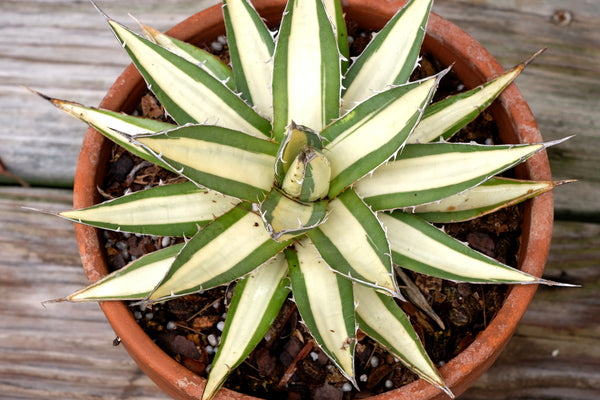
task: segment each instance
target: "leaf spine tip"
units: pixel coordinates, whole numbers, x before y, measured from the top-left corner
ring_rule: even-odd
[[[549,48],[545,47],[543,48],[542,48],[536,52],[529,58],[522,63],[523,67],[525,67],[540,55],[546,51]]]
[[[440,389],[446,393],[451,399],[455,399],[455,396],[450,389],[450,388],[447,387],[445,382],[442,379],[442,383],[437,385]]]
[[[580,287],[582,286],[578,284],[574,284],[558,282],[541,278],[532,275],[528,275],[530,276],[535,279],[534,280],[526,282],[517,282],[517,284],[542,284],[546,286],[567,287]]]
[[[52,303],[56,303],[70,301],[73,295],[69,295],[69,296],[54,299],[46,300],[45,300],[40,303],[43,308],[47,308],[46,305],[47,304]]]
[[[543,143],[542,142],[542,147],[543,149],[560,144],[576,136],[577,135],[572,135],[559,139]]]
[[[407,302],[407,300],[405,296],[404,297],[398,288],[394,291],[390,292],[393,298],[395,298],[403,302]]]
[[[55,99],[50,97],[46,95],[27,86],[23,85],[18,85],[21,87],[27,90],[32,93],[37,95],[42,98],[51,102],[54,104],[56,100],[56,102],[61,102],[61,100]]]
[[[93,7],[104,17],[106,21],[112,21],[112,20],[98,5],[94,0],[89,0]]]
[[[568,180],[561,180],[552,182],[552,186],[554,187],[561,186],[561,185],[571,183],[578,182],[578,180],[576,179],[570,179]]]
[[[48,210],[44,210],[31,207],[23,206],[19,207],[24,210],[32,211],[40,213],[52,215],[62,217],[62,212],[60,212],[56,213]]]

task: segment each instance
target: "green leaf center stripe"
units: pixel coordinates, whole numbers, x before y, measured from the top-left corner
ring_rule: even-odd
[[[380,91],[391,85],[403,84],[407,82],[416,64],[424,32],[432,2],[431,0],[412,0],[373,38],[366,49],[349,69],[343,85],[347,88],[343,96],[343,112],[352,109],[355,105],[369,97],[375,92]]]
[[[416,216],[400,212],[396,212],[393,216],[380,212],[379,217],[387,228],[394,262],[403,267],[446,279],[468,282],[483,282],[528,283],[536,282],[537,278],[502,264],[470,248],[464,244],[450,237],[440,230]]]
[[[207,289],[227,283],[251,271],[281,251],[288,243],[280,243],[273,241],[264,228],[261,218],[257,215],[239,208],[234,209],[206,227],[190,240],[178,256],[167,275],[148,299],[153,301],[195,292],[202,289]]]
[[[188,61],[137,35],[115,22],[110,20],[111,26],[130,54],[132,59],[148,83],[150,88],[154,92],[170,114],[180,125],[188,123],[217,124],[224,127],[240,130],[250,135],[260,137],[268,137],[270,132],[270,124],[262,118],[236,95],[218,80],[205,71]]]
[[[391,293],[396,293],[397,289],[393,278],[389,244],[380,222],[373,213],[352,190],[347,190],[339,197],[329,203],[329,215],[327,221],[309,234],[311,238],[328,264],[341,273],[368,284],[380,287]],[[324,237],[319,235],[320,231]]]
[[[395,98],[394,93],[402,93],[404,88],[400,87],[383,93],[372,99],[377,104],[380,97],[386,101],[351,125],[348,130],[340,134],[325,146],[325,154],[331,164],[333,182],[342,172],[350,168],[357,168],[357,163],[370,162],[373,158],[370,154],[382,148],[386,150],[387,155],[384,159],[378,160],[376,165],[372,165],[359,176],[354,176],[354,180],[358,179],[393,155],[400,147],[417,121],[423,107],[437,81],[434,77],[421,83],[403,95]],[[345,118],[339,121],[343,124],[348,120],[351,124],[356,117],[360,118],[363,107],[359,107],[355,114],[351,113]],[[332,185],[331,191],[339,191],[338,185]],[[324,136],[328,133],[326,129]],[[408,129],[404,129],[408,125]]]
[[[236,77],[236,84],[238,89],[262,116],[272,119],[273,110],[272,102],[273,54],[275,45],[272,36],[248,0],[226,0],[224,4],[224,12],[233,69]]]
[[[373,204],[377,197],[389,195],[391,200],[396,195],[398,202],[393,208],[415,205],[444,198],[485,181],[495,174],[503,171],[544,148],[544,144],[511,146],[488,146],[464,144],[435,143],[437,144],[418,144],[406,145],[400,159],[382,165],[370,176],[365,177],[354,186],[357,193],[377,209],[382,209],[379,203]],[[453,193],[446,193],[440,189],[455,187],[459,188]],[[414,193],[426,193],[428,198],[419,197]],[[418,203],[411,204],[411,198]]]
[[[149,148],[183,175],[201,185],[225,194],[249,200],[254,202],[271,188],[274,174],[273,167],[278,146],[274,143],[249,136],[242,133],[217,127],[205,126],[187,126],[164,134],[137,137],[136,140]]]

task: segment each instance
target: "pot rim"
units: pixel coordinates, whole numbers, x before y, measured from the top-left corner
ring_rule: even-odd
[[[516,285],[511,287],[502,307],[486,329],[479,333],[474,342],[440,369],[441,374],[455,395],[462,393],[492,364],[512,335],[532,298],[538,285]],[[165,353],[150,339],[136,322],[124,302],[101,302],[101,308],[130,355],[148,376],[170,396],[189,399],[200,398],[205,380],[182,366]],[[486,49],[454,24],[432,12],[423,49],[432,50],[438,42],[446,48],[434,56],[447,65],[454,63],[454,69],[467,87],[474,87],[505,71]],[[541,276],[549,250],[553,219],[553,198],[551,191],[526,202],[519,254],[519,268],[532,275]],[[103,166],[109,159],[111,142],[92,128],[89,128],[84,139],[76,170],[74,185],[74,208],[82,208],[97,203],[100,199],[96,188],[104,176]],[[532,113],[517,87],[513,82],[489,109],[499,124],[500,132],[510,132],[502,137],[505,142],[538,143],[543,141]],[[108,269],[99,229],[77,224],[75,230],[83,267],[89,280],[93,282],[108,273]],[[224,33],[221,6],[217,5],[193,15],[173,28],[167,33],[180,39],[198,43],[199,38],[213,38]],[[115,82],[101,102],[100,107],[120,111],[132,111],[146,87],[135,67],[131,64]],[[381,27],[405,1],[401,0],[341,0],[348,18],[358,20],[372,28]],[[400,388],[371,397],[378,400],[391,399],[441,399],[447,397],[441,390],[420,379]],[[551,180],[549,163],[545,152],[540,152],[518,167],[517,174],[528,179]],[[254,6],[268,20],[281,15],[286,0],[254,0]],[[215,399],[252,399],[256,398],[223,388]]]

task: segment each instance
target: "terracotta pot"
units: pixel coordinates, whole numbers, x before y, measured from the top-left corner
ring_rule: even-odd
[[[161,350],[141,329],[123,302],[105,302],[100,305],[108,320],[131,356],[145,373],[170,396],[180,399],[194,399],[200,397],[205,381],[179,364]],[[458,395],[468,388],[494,361],[511,336],[534,294],[536,286],[512,286],[503,306],[488,327],[480,333],[471,345],[441,368],[442,375],[454,393]],[[476,86],[502,72],[503,68],[482,46],[453,24],[436,15],[432,14],[423,47],[446,65],[454,64],[453,69],[468,88]],[[537,276],[542,274],[549,248],[553,219],[553,199],[551,193],[546,193],[526,203],[518,261],[522,270]],[[79,209],[99,202],[97,187],[103,180],[111,143],[93,129],[89,129],[85,138],[75,177],[74,206]],[[511,85],[490,108],[500,130],[504,143],[524,143],[541,142],[542,138],[529,108],[515,85]],[[195,15],[173,28],[169,33],[178,38],[197,44],[209,41],[224,33],[221,6],[216,6]],[[129,112],[137,105],[146,88],[142,79],[133,66],[129,66],[110,89],[100,105],[104,108]],[[380,29],[404,2],[400,0],[342,0],[348,19],[358,20],[363,27]],[[84,269],[91,282],[108,273],[103,244],[98,230],[77,224],[76,233]],[[374,397],[374,399],[437,399],[447,398],[441,391],[421,379],[399,389]],[[518,178],[546,180],[551,178],[547,156],[543,151],[517,168]],[[277,24],[286,0],[254,0],[256,8],[269,23]],[[250,399],[254,398],[223,389],[219,394],[218,399]]]

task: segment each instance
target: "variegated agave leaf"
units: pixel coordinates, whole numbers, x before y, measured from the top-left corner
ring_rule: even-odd
[[[272,186],[272,173],[277,147],[273,142],[247,135],[242,132],[211,125],[186,125],[172,130],[154,134],[137,135],[131,139],[183,176],[201,186],[210,188],[224,194],[252,201],[259,201]]]
[[[387,348],[401,360],[408,368],[427,381],[443,390],[448,396],[453,397],[452,393],[446,386],[444,381],[429,358],[407,316],[390,297],[381,294],[360,285],[354,285],[354,298],[357,303],[356,314],[359,328],[378,342]]]
[[[351,281],[330,270],[318,250],[309,238],[304,238],[296,243],[291,249],[286,250],[286,256],[290,271],[290,277],[295,301],[301,316],[318,344],[345,376],[356,385],[354,378],[354,363],[353,357],[356,339],[356,327],[354,311],[353,286]]]
[[[151,27],[145,25],[141,25],[142,30],[147,38],[154,43],[170,51],[184,59],[192,63],[196,64],[232,90],[236,90],[232,70],[215,56],[208,52],[197,47],[169,36]]]
[[[249,1],[230,1],[224,0],[224,13],[232,67],[235,78],[236,89],[249,104],[253,105],[256,111],[266,118],[272,119],[273,113],[272,93],[273,77],[273,56],[275,45],[273,36]]]
[[[215,394],[232,370],[240,364],[250,353],[267,332],[289,294],[288,264],[284,254],[280,253],[250,274],[238,281],[228,310],[228,314],[224,328],[220,348],[213,362],[210,378],[207,382],[202,398],[209,399]]]
[[[530,62],[546,49],[542,49],[533,55],[530,59],[476,88],[447,98],[429,106],[426,110],[422,119],[409,139],[407,143],[426,143],[441,140],[448,140],[459,130],[477,117],[507,86],[513,82]]]
[[[356,183],[354,189],[370,205],[376,210],[390,210],[435,202],[481,184],[498,174],[522,162],[547,147],[562,142],[558,141],[544,144],[520,145],[505,145],[489,146],[473,144],[453,143],[413,144],[405,147],[401,157],[380,167],[372,174]]]
[[[346,89],[343,95],[343,110],[350,110],[374,93],[381,91],[390,86],[403,84],[407,82],[418,61],[420,47],[425,34],[425,30],[433,0],[413,0],[400,10],[373,39],[365,50],[353,63],[344,77],[343,85]]]
[[[316,131],[320,131],[339,115],[341,84],[341,60],[335,34],[322,1],[313,1],[289,0],[284,13],[277,40],[275,51],[273,73],[273,137],[280,141],[288,125],[292,122],[306,126]]]
[[[559,185],[570,182],[568,181],[534,181],[503,178],[491,178],[482,184],[467,190],[434,202],[406,208],[402,212],[415,213],[429,222],[444,223],[461,222],[471,220],[494,212],[507,206],[514,205],[548,191]]]
[[[144,26],[147,39],[107,17],[108,24],[176,125],[83,106],[76,103],[48,98],[56,107],[80,119],[131,152],[185,178],[190,182],[151,188],[81,210],[60,212],[63,218],[102,228],[155,235],[182,236],[185,242],[145,256],[63,300],[78,301],[139,300],[148,305],[237,281],[219,349],[214,359],[202,399],[213,398],[231,371],[248,355],[264,335],[291,290],[301,317],[318,345],[345,377],[357,387],[353,360],[357,327],[378,341],[419,376],[452,396],[397,302],[402,300],[394,269],[398,266],[445,279],[484,283],[555,284],[524,273],[481,254],[444,233],[429,222],[450,222],[475,218],[549,190],[561,182],[529,182],[494,177],[557,142],[490,146],[445,142],[486,107],[524,70],[525,62],[479,87],[429,105],[443,73],[417,82],[407,82],[417,62],[433,0],[412,0],[396,14],[357,58],[349,61],[347,33],[339,0],[289,0],[276,36],[265,24],[249,0],[225,0],[224,13],[232,70],[205,52]]]
[[[325,261],[337,272],[363,284],[380,289],[384,289],[393,296],[401,297],[398,290],[392,268],[388,238],[380,221],[370,208],[352,191],[346,191],[330,203],[330,215],[326,223],[312,230],[308,234]],[[350,242],[355,251],[349,252],[344,250]]]
[[[200,229],[228,211],[240,203],[239,199],[223,195],[215,191],[200,188],[191,182],[160,186],[137,192],[84,209],[61,212],[59,215],[72,221],[105,229],[160,236],[192,236]]]
[[[190,123],[194,124],[217,123],[222,127],[235,129],[257,137],[268,137],[270,133],[270,124],[257,113],[224,84],[210,73],[195,64],[148,40],[136,34],[119,23],[109,19],[109,25],[128,53],[153,92],[172,118],[181,125]],[[196,106],[203,103],[203,107]]]
[[[184,245],[178,244],[154,252],[146,255],[132,262],[126,266],[106,276],[94,283],[66,297],[65,300],[78,302],[89,301],[130,300],[143,300],[150,294],[163,277],[169,270],[175,258]]]
[[[138,145],[133,144],[130,139],[133,135],[159,132],[172,129],[176,127],[175,125],[152,119],[136,117],[117,112],[89,107],[73,102],[52,98],[38,92],[32,91],[41,97],[49,101],[59,109],[79,119],[95,129],[110,140],[134,154],[142,158],[152,162],[166,169],[172,170],[168,165],[145,149]]]

